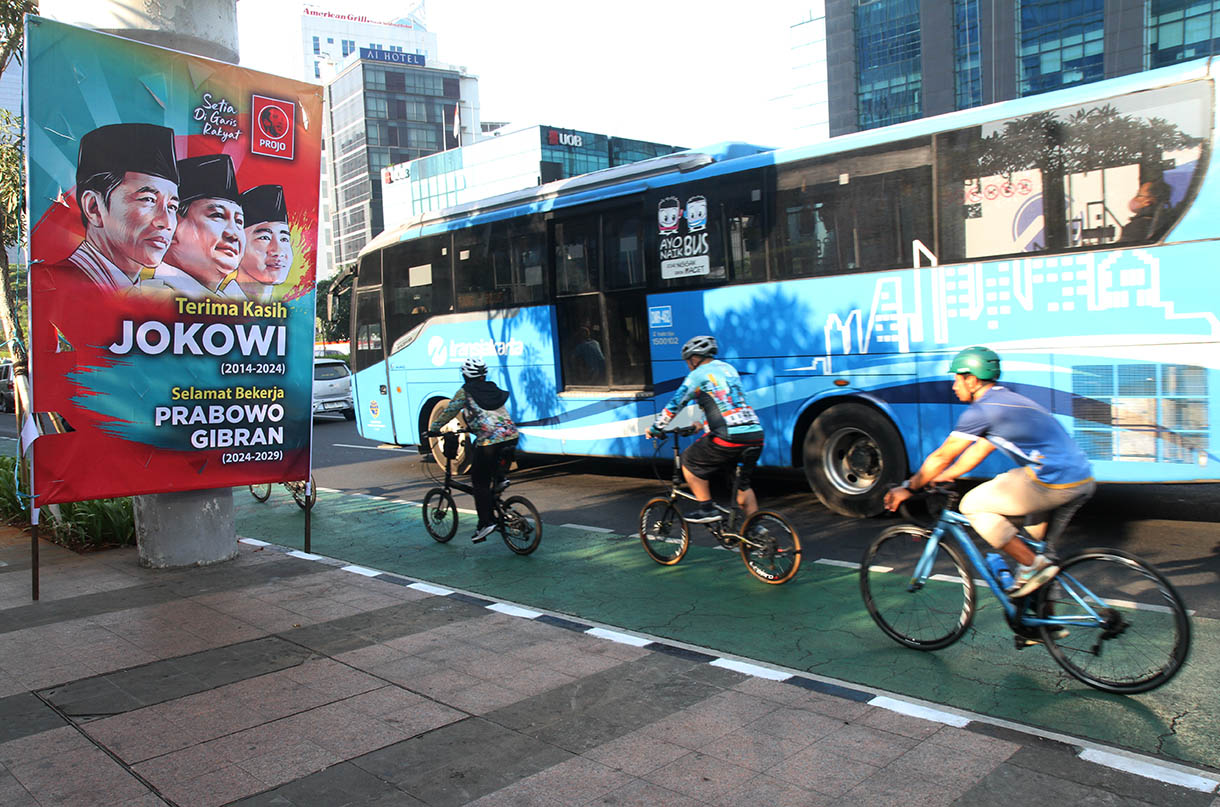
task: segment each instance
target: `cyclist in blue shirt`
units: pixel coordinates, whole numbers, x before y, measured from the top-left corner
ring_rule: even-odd
[[[684,477],[698,503],[698,508],[684,516],[686,522],[705,523],[720,520],[721,514],[712,503],[709,480],[718,470],[732,471],[748,448],[762,446],[764,439],[761,423],[746,398],[737,371],[728,363],[714,359],[719,347],[714,336],[694,336],[682,347],[681,356],[691,371],[671,400],[658,415],[648,431],[649,436],[660,437],[664,427],[693,399],[705,413],[707,432],[682,453],[681,462]],[[756,460],[746,460],[742,465],[737,502],[748,517],[758,509],[756,496],[751,487],[750,477]]]
[[[970,404],[942,445],[930,454],[913,477],[887,493],[884,506],[893,511],[916,490],[932,482],[949,482],[977,467],[995,448],[999,448],[1020,466],[972,489],[961,500],[959,510],[990,545],[1009,554],[1019,565],[1011,592],[1015,598],[1028,595],[1056,575],[1059,567],[1042,554],[1037,555],[1017,536],[1017,528],[1009,517],[1024,517],[1027,531],[1037,539],[1045,534],[1049,512],[1073,502],[1077,509],[1096,489],[1088,459],[1055,418],[1039,404],[996,383],[1000,376],[999,355],[982,345],[963,349],[951,362],[950,371],[955,374],[953,390],[959,400]]]

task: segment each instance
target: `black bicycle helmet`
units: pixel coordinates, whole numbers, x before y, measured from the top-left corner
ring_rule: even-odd
[[[718,351],[718,345],[715,337],[708,335],[700,335],[691,338],[684,344],[681,350],[681,359],[686,360],[693,356],[704,356],[711,357],[716,355]]]

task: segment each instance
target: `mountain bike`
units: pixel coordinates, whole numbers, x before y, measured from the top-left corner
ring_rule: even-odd
[[[906,647],[933,651],[953,644],[969,630],[976,611],[976,580],[987,585],[1000,603],[1018,649],[1040,641],[1066,672],[1095,689],[1122,694],[1145,692],[1165,684],[1178,672],[1189,652],[1191,632],[1187,611],[1179,593],[1154,566],[1130,553],[1110,548],[1088,548],[1059,562],[1059,574],[1026,597],[1012,599],[976,545],[968,520],[957,511],[958,493],[940,486],[918,494],[944,504],[932,529],[907,523],[884,530],[865,552],[859,572],[861,592],[870,615],[885,633]],[[1018,533],[1035,553],[1053,554],[1050,547],[1080,503],[1078,499],[1060,508],[1051,517],[1045,539],[1037,542],[1021,526]]]
[[[767,510],[759,510],[740,522],[744,512],[735,504],[741,475],[741,463],[734,470],[729,498],[730,508],[715,504],[724,518],[704,524],[720,546],[732,550],[738,550],[749,572],[761,581],[771,584],[783,584],[794,577],[800,565],[801,549],[797,532],[782,514]],[[668,493],[648,501],[640,512],[640,535],[644,548],[652,559],[662,565],[673,565],[682,560],[690,545],[690,524],[684,520],[675,503],[679,499],[696,500],[693,495],[680,487],[683,482],[678,438],[694,434],[700,427],[692,426],[664,431],[672,437],[673,457],[673,473]],[[755,462],[762,448],[751,448],[741,462]]]
[[[290,493],[293,499],[301,509],[311,508],[317,500],[317,486],[311,473],[309,481],[309,493],[306,495],[306,484],[304,480],[296,481],[286,481],[281,483]],[[259,502],[266,502],[270,495],[273,483],[261,483],[248,485],[251,495]]]
[[[440,432],[429,432],[427,436],[439,438],[445,462],[445,471],[441,486],[428,491],[423,502],[423,522],[428,534],[440,543],[446,543],[455,535],[458,524],[458,511],[452,495],[453,489],[473,495],[473,486],[453,480],[453,468],[461,450],[462,435],[469,434],[469,429],[459,428]],[[511,483],[507,478],[495,480],[493,487],[493,512],[497,530],[510,550],[519,555],[528,555],[538,547],[542,533],[542,524],[538,510],[529,500],[521,496],[503,498],[502,494]]]

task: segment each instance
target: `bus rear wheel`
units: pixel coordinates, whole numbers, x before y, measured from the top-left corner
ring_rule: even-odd
[[[826,507],[834,512],[851,517],[870,517],[882,513],[884,496],[888,488],[902,481],[906,468],[905,449],[900,435],[890,420],[877,410],[862,404],[844,403],[829,408],[816,417],[805,436],[803,466],[811,488]]]

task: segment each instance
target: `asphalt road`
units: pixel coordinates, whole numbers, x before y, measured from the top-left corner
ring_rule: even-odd
[[[1164,572],[1179,589],[1190,607],[1203,616],[1220,616],[1220,485],[1116,485],[1103,485],[1077,517],[1060,545],[1064,552],[1097,544],[1122,548],[1148,559]],[[526,456],[513,476],[515,491],[532,499],[548,524],[572,524],[608,530],[622,534],[634,532],[641,504],[664,489],[650,462],[547,456]],[[414,450],[383,446],[360,437],[354,424],[334,415],[315,418],[314,451],[315,477],[323,488],[419,501],[434,482],[435,464],[422,462]],[[796,471],[759,472],[754,476],[762,507],[782,511],[797,527],[807,557],[858,562],[868,544],[892,520],[885,518],[862,520],[844,518],[826,510],[810,492],[802,474]],[[472,501],[459,495],[459,507],[473,507]],[[666,466],[657,470],[668,480]]]

